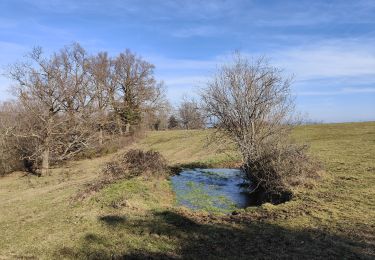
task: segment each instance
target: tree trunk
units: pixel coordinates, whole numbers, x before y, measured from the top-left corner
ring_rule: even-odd
[[[128,123],[126,124],[126,128],[125,132],[128,133],[130,132],[130,123]]]
[[[50,150],[52,131],[54,120],[53,115],[50,111],[50,115],[49,118],[47,122],[46,131],[46,137],[44,141],[44,149],[42,153],[42,161],[41,174],[43,175],[47,175],[49,171],[50,161]]]
[[[43,175],[47,175],[49,170],[49,156],[50,152],[49,148],[47,148],[43,151],[42,156],[42,165],[41,174]]]
[[[121,119],[118,114],[116,117],[118,130],[120,135],[123,135],[123,133]]]
[[[103,132],[103,128],[104,127],[100,126],[99,133],[99,145],[103,145],[104,136]]]

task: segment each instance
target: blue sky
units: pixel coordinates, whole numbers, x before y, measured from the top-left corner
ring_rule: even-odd
[[[294,74],[293,94],[296,95],[297,109],[312,120],[335,122],[375,120],[375,0],[328,1],[280,0],[233,0],[229,1],[167,0],[132,0],[128,1],[112,0],[103,1],[95,0],[0,0],[0,64],[1,68],[22,58],[33,46],[40,45],[49,53],[75,41],[79,42],[90,52],[104,50],[114,55],[128,48],[155,64],[157,79],[164,80],[168,88],[168,98],[176,104],[184,94],[193,95],[198,87],[203,85],[214,72],[218,64],[225,62],[233,50],[240,50],[243,54],[252,56],[265,55],[270,58],[272,63],[283,68],[286,75]],[[11,83],[5,78],[0,76],[0,101],[11,97],[7,90]]]

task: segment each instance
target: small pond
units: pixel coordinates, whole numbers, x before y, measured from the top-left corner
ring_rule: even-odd
[[[192,209],[226,213],[241,208],[245,208],[251,204],[250,196],[248,194],[247,186],[244,182],[243,172],[237,169],[193,169],[189,170],[185,170],[171,178],[171,182],[176,195],[178,205],[186,206]]]

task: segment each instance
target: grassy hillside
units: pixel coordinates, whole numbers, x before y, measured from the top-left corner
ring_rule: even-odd
[[[231,215],[210,214],[206,212],[195,212],[174,206],[174,197],[168,180],[135,178],[113,184],[83,200],[74,199],[76,193],[97,177],[101,165],[111,159],[111,155],[95,159],[73,162],[65,167],[52,170],[50,175],[39,178],[18,173],[0,179],[0,259],[25,258],[84,258],[99,259],[128,257],[181,258],[249,258],[253,257],[268,258],[282,257],[307,258],[375,258],[375,123],[355,123],[351,124],[318,125],[299,127],[293,134],[296,140],[305,141],[311,145],[311,152],[325,163],[326,174],[315,189],[301,189],[292,201],[276,206],[266,204],[261,207],[251,207]],[[147,137],[131,147],[159,150],[172,165],[192,166],[197,165],[217,166],[234,165],[239,158],[224,141],[218,145],[209,143],[209,131],[168,131],[148,133]]]
[[[165,156],[171,165],[175,165],[188,166],[192,164],[211,166],[217,166],[234,165],[238,162],[239,158],[238,154],[234,150],[233,145],[228,144],[228,141],[220,139],[215,143],[211,130],[176,130],[174,131],[169,131],[149,132],[146,138],[139,142],[138,146],[144,149],[152,149],[160,152]]]

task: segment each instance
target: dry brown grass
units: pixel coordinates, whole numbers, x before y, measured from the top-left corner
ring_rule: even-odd
[[[311,145],[310,152],[324,162],[327,173],[323,180],[318,181],[315,189],[298,188],[296,196],[289,202],[278,205],[265,204],[261,207],[250,207],[233,215],[222,215],[178,209],[174,204],[174,198],[168,181],[164,179],[146,179],[141,176],[108,185],[86,200],[72,202],[70,197],[100,176],[102,167],[117,155],[111,155],[69,163],[63,168],[53,169],[48,176],[38,177],[17,173],[0,179],[0,258],[15,259],[37,258],[42,259],[106,259],[126,257],[161,258],[171,257],[193,259],[211,258],[262,259],[288,258],[363,259],[373,259],[375,255],[375,203],[374,176],[375,123],[356,123],[306,126],[298,128],[293,134],[296,140],[303,140]],[[205,164],[218,165],[234,159],[225,153],[216,153],[217,147],[205,143],[209,131],[167,131],[151,133],[131,148],[153,149],[158,151],[167,159],[169,164]]]

